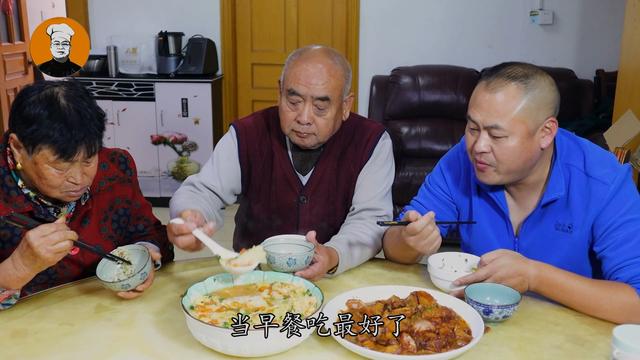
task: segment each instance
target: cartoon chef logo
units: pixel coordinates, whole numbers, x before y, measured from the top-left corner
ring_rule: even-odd
[[[31,55],[39,70],[43,73],[53,77],[67,77],[79,71],[86,62],[89,52],[89,38],[85,30],[80,24],[73,20],[68,18],[57,17],[47,20],[38,26],[33,33],[30,47]]]

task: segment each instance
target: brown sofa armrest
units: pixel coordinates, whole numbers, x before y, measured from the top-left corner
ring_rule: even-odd
[[[370,89],[370,95],[368,113],[368,118],[382,123],[384,119],[384,113],[386,105],[387,91],[388,81],[389,75],[374,75],[371,82]]]

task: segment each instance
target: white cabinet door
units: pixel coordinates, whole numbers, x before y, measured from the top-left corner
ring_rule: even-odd
[[[116,147],[115,138],[115,122],[113,114],[112,101],[110,100],[97,100],[97,105],[105,112],[106,120],[105,132],[103,138],[103,146],[108,147]]]
[[[150,135],[157,133],[155,114],[155,106],[153,102],[130,101],[113,101],[113,112],[115,120],[115,146],[126,150],[131,154],[135,161],[141,188],[145,196],[154,197],[159,196],[159,186],[158,151],[158,147],[150,143]]]
[[[187,135],[189,140],[197,142],[198,150],[192,153],[190,157],[202,166],[209,158],[213,150],[213,124],[211,83],[174,83],[155,83],[157,125],[159,133],[174,132],[179,132]],[[159,148],[159,164],[161,176],[161,188],[162,196],[170,197],[180,184],[168,177],[167,164],[179,156],[169,147],[164,146]]]

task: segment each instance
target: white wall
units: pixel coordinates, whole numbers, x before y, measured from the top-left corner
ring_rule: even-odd
[[[152,37],[162,30],[184,32],[183,45],[186,45],[187,40],[191,35],[200,34],[211,39],[215,42],[220,58],[221,33],[220,28],[220,0],[186,0],[182,1],[170,0],[89,0],[89,16],[92,48],[91,53],[104,54],[109,43],[109,36],[116,35],[132,36],[140,34]]]
[[[422,64],[452,64],[480,69],[503,61],[516,60],[532,62],[541,65],[572,68],[580,78],[592,79],[597,68],[613,70],[618,67],[625,4],[625,0],[544,0],[543,7],[554,12],[554,24],[542,26],[529,23],[528,11],[538,6],[539,0],[361,0],[359,75],[359,113],[367,114],[370,81],[374,74],[387,74],[396,66]],[[161,30],[181,31],[186,34],[184,41],[197,32],[216,42],[220,58],[220,0],[89,0],[90,27],[93,53],[104,53],[110,35],[140,33],[152,36]]]
[[[55,17],[66,17],[66,9],[64,0],[27,0],[26,4],[28,25],[29,27],[29,34],[32,35],[36,27],[46,20]]]
[[[541,65],[572,68],[580,78],[592,79],[597,68],[613,70],[618,68],[620,45],[624,16],[625,0],[547,0],[543,2],[543,8],[554,11],[554,24],[541,26],[529,23],[528,11],[538,6],[538,1],[532,0],[361,0],[359,72],[359,112],[367,115],[370,82],[373,75],[388,74],[396,66],[423,64],[451,64],[480,69],[505,61],[515,60],[530,62]]]

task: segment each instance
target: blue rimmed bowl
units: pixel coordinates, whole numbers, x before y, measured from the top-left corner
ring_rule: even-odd
[[[313,258],[315,249],[315,245],[307,241],[305,235],[287,234],[269,237],[261,244],[266,253],[267,262],[273,271],[292,273],[301,270],[309,266]]]
[[[116,248],[111,254],[119,256],[128,260],[133,264],[120,264],[104,258],[99,262],[96,271],[96,275],[104,287],[117,292],[133,290],[147,279],[153,268],[153,263],[149,251],[146,246],[138,244],[131,244]]]
[[[522,298],[520,293],[516,290],[510,287],[501,284],[493,283],[475,283],[466,287],[464,291],[465,295],[465,301],[477,311],[485,321],[498,322],[509,319],[517,309]]]
[[[325,298],[320,288],[308,280],[289,274],[274,272],[252,271],[252,272],[236,276],[226,273],[217,274],[190,286],[181,299],[181,306],[186,319],[187,325],[192,335],[202,344],[216,351],[229,355],[243,357],[256,357],[272,355],[291,349],[305,340],[316,329],[312,327],[300,329],[301,336],[295,336],[287,337],[287,331],[281,332],[282,328],[272,329],[265,340],[263,329],[249,329],[246,336],[232,336],[233,329],[213,325],[200,320],[193,316],[189,311],[193,304],[197,304],[203,296],[224,288],[242,284],[283,282],[301,284],[317,299],[317,306],[314,313],[308,317],[317,317]]]

